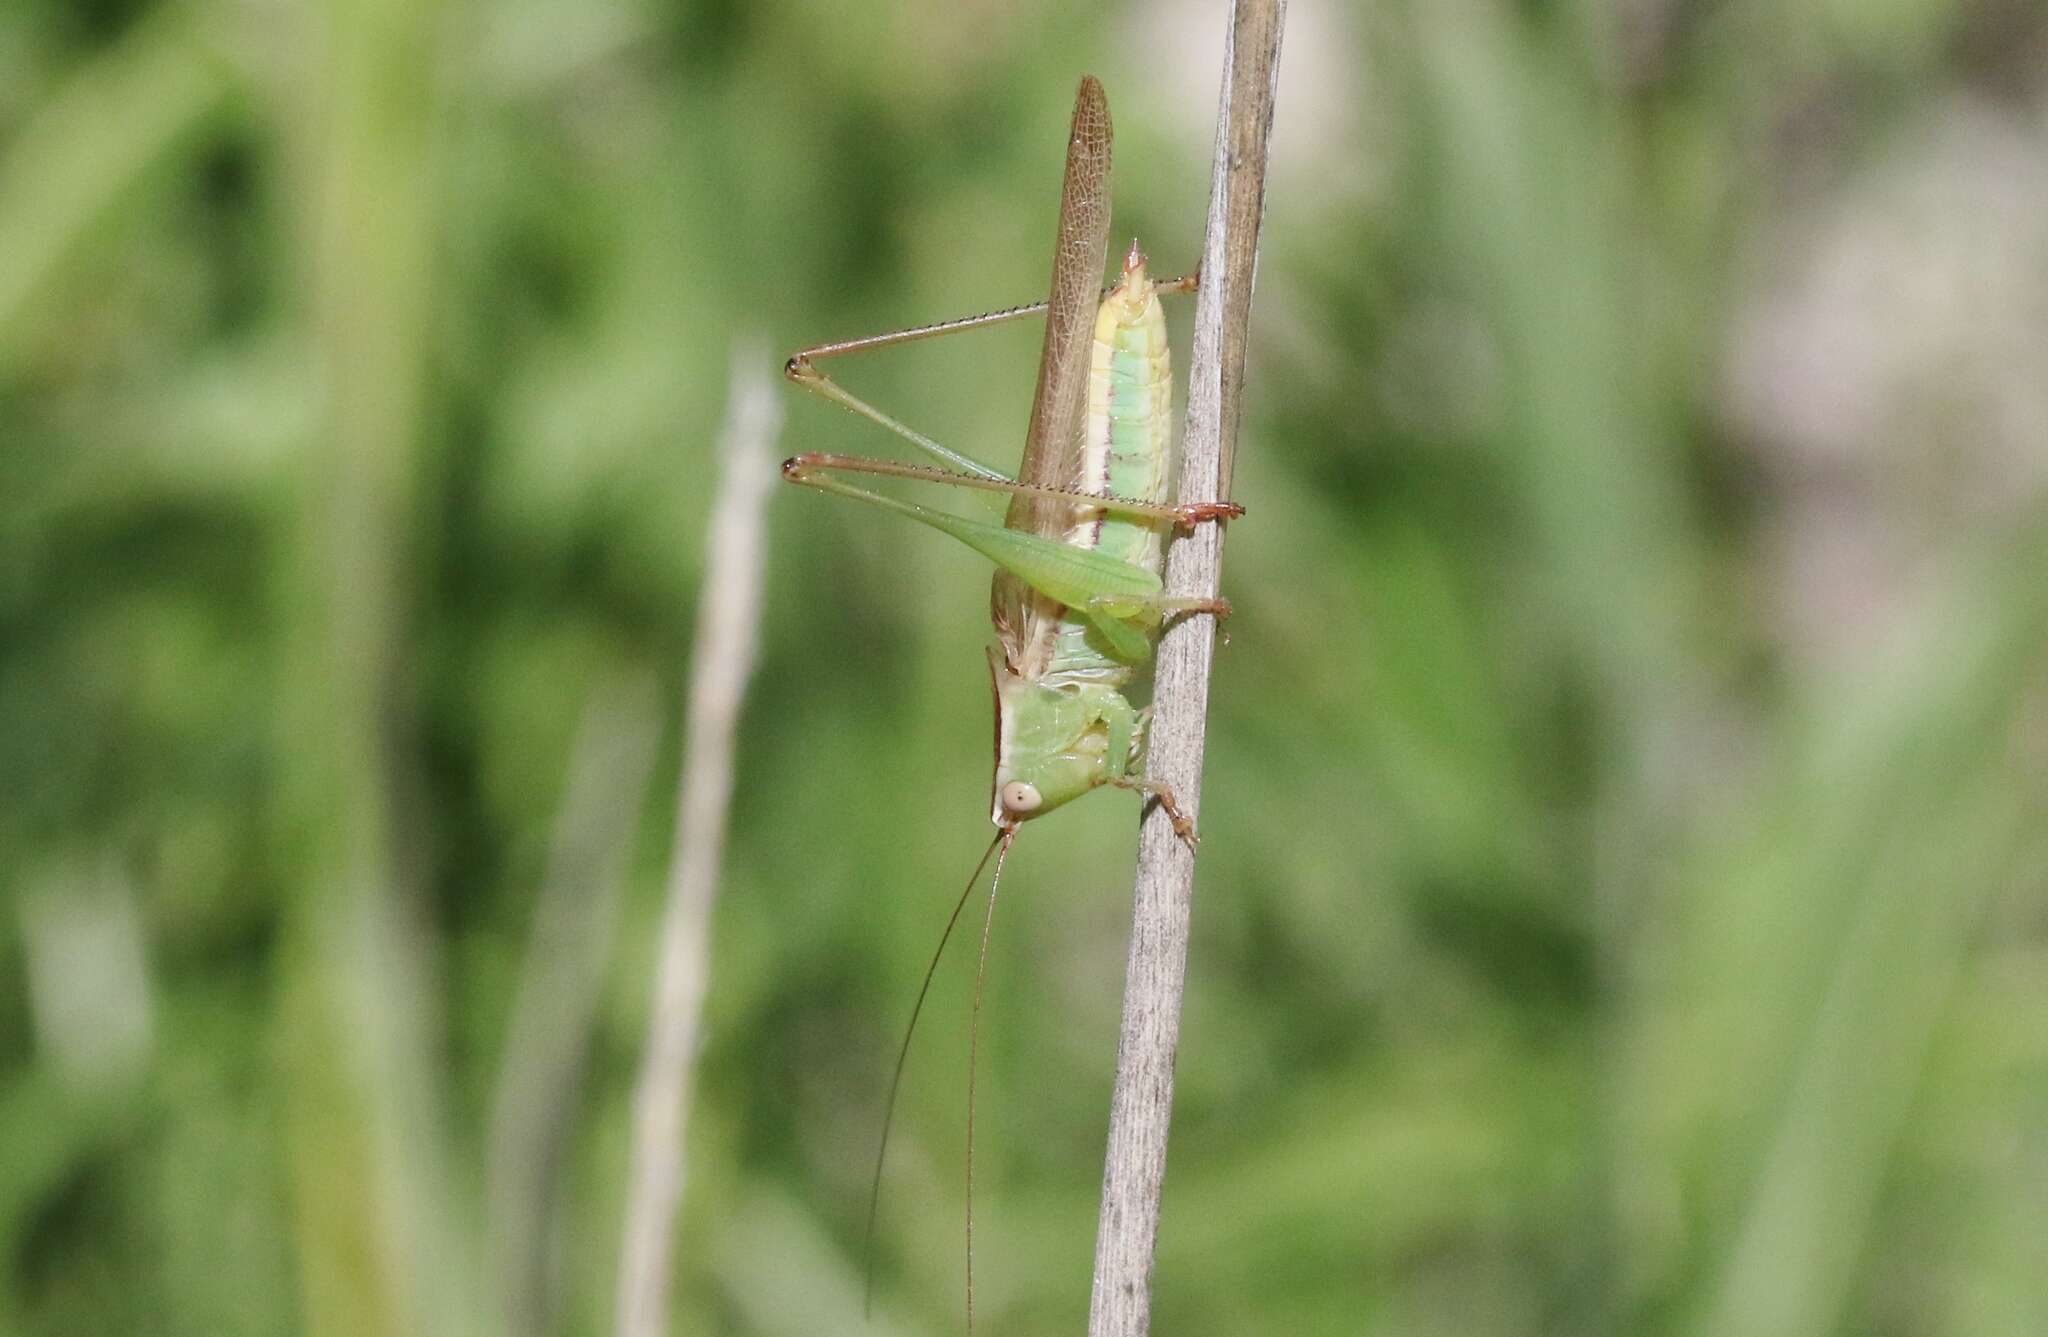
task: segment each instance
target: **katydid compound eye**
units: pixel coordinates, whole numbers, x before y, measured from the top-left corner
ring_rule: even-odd
[[[1000,794],[1002,805],[1007,812],[1020,815],[1035,811],[1041,804],[1042,797],[1034,785],[1020,781],[1013,781],[1003,786]]]

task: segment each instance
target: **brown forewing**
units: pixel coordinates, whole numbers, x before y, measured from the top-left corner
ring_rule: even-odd
[[[1080,483],[1083,421],[1088,385],[1092,336],[1107,258],[1112,127],[1105,94],[1094,76],[1084,76],[1077,94],[1064,175],[1056,250],[1039,374],[1018,482],[1071,489]],[[999,567],[993,581],[991,607],[996,631],[1012,670],[1030,673],[1031,648],[1062,607]],[[1004,523],[1010,528],[1058,539],[1069,529],[1076,509],[1071,503],[1016,494],[1011,500]]]

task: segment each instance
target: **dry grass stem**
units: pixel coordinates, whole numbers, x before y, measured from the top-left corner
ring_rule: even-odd
[[[723,472],[708,537],[708,555],[686,718],[686,743],[666,907],[661,925],[648,1039],[635,1095],[627,1206],[615,1318],[617,1337],[657,1337],[665,1330],[675,1217],[683,1186],[683,1153],[691,1070],[708,974],[708,928],[717,888],[735,754],[734,740],[755,655],[763,576],[765,504],[776,478],[774,448],[782,417],[767,355],[749,345],[736,348],[727,422],[722,437]]]
[[[1142,825],[1126,983],[1099,1222],[1089,1329],[1090,1337],[1140,1337],[1149,1327],[1150,1277],[1158,1230],[1188,938],[1194,853],[1177,837],[1165,813],[1154,810]],[[1178,498],[1182,502],[1222,499],[1228,491],[1238,417],[1285,0],[1236,0],[1227,43],[1190,376],[1189,403]],[[1207,702],[1215,626],[1208,617],[1191,617],[1169,627],[1159,646],[1147,778],[1171,786],[1189,817],[1199,813]],[[1164,584],[1169,597],[1215,597],[1220,587],[1222,527],[1207,523],[1176,541],[1168,551]]]

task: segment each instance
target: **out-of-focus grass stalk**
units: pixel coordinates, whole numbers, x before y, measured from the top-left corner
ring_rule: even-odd
[[[0,366],[12,358],[29,331],[52,325],[41,308],[63,266],[127,193],[193,139],[210,115],[223,105],[232,82],[229,67],[199,42],[181,5],[167,5],[66,81],[64,87],[42,107],[0,156]]]
[[[1662,1034],[1663,1046],[1687,1055],[1693,1108],[1736,1129],[1709,1163],[1691,1167],[1700,1182],[1737,1188],[1734,1221],[1706,1243],[1718,1256],[1701,1275],[1690,1331],[1705,1337],[1780,1337],[1840,1330],[1901,1131],[1925,1073],[1932,1040],[1985,909],[2008,887],[2039,823],[2039,778],[2016,753],[2016,739],[2048,671],[2048,589],[2037,576],[2048,559],[2048,525],[2038,523],[2021,541],[2001,545],[1952,578],[1946,599],[1851,693],[1832,689],[1813,705],[1817,728],[1782,789],[1765,800],[1760,837],[1698,892],[1676,1004],[1680,1025]]]
[[[727,418],[721,439],[722,478],[713,503],[686,715],[685,746],[666,902],[658,943],[647,1042],[633,1102],[632,1143],[614,1325],[618,1337],[658,1337],[666,1331],[676,1209],[682,1195],[690,1081],[708,978],[710,918],[718,891],[741,708],[755,662],[765,559],[765,507],[775,480],[772,455],[783,418],[767,351],[747,339],[735,344]]]
[[[624,875],[662,728],[654,684],[645,674],[598,683],[584,712],[519,980],[491,1110],[486,1169],[485,1283],[493,1289],[498,1331],[509,1337],[536,1337],[546,1330],[552,1308],[550,1254],[558,1175],[610,955]]]
[[[75,1174],[75,1166],[111,1130],[125,1126],[124,1110],[105,1102],[85,1101],[48,1066],[39,1066],[0,1085],[0,1147],[6,1147],[5,1163],[0,1165],[0,1246],[13,1255],[31,1234],[34,1206],[56,1192]],[[25,1298],[13,1287],[0,1287],[0,1332],[28,1332]]]
[[[469,1274],[449,1220],[429,1055],[435,1014],[411,866],[397,824],[404,705],[398,687],[418,462],[434,212],[430,155],[434,119],[437,6],[410,0],[333,0],[308,27],[316,42],[304,71],[296,187],[320,398],[320,431],[307,450],[283,557],[282,695],[286,866],[297,881],[281,968],[283,1058],[305,1330],[323,1337],[378,1337],[463,1331],[470,1311],[458,1291]]]
[[[1506,418],[1496,440],[1496,465],[1515,504],[1529,592],[1557,630],[1547,648],[1567,658],[1603,711],[1591,722],[1593,787],[1584,825],[1561,834],[1564,865],[1584,898],[1571,907],[1588,927],[1604,1037],[1590,1044],[1581,1229],[1571,1248],[1584,1272],[1574,1324],[1609,1329],[1618,1321],[1629,1244],[1616,1225],[1620,1187],[1639,1175],[1617,1126],[1626,1076],[1615,1062],[1628,1026],[1635,938],[1657,852],[1691,776],[1688,732],[1703,715],[1692,653],[1705,606],[1692,553],[1702,547],[1684,507],[1678,444],[1659,431],[1637,388],[1651,381],[1640,290],[1648,241],[1628,206],[1639,194],[1623,133],[1623,110],[1575,28],[1558,16],[1547,26],[1500,0],[1456,0],[1415,13],[1422,58],[1418,104],[1435,129],[1430,142],[1445,193],[1440,217],[1500,356]]]
[[[1602,694],[1627,712],[1617,739],[1623,757],[1648,723],[1667,714],[1698,605],[1695,573],[1685,556],[1697,539],[1681,504],[1680,453],[1640,402],[1643,350],[1635,302],[1640,230],[1625,209],[1632,196],[1619,104],[1595,79],[1589,54],[1559,35],[1543,39],[1498,0],[1454,0],[1417,16],[1424,59],[1421,96],[1445,190],[1443,218],[1501,354],[1509,417],[1499,438],[1499,459],[1524,514],[1535,592],[1565,617],[1569,643],[1583,648]]]

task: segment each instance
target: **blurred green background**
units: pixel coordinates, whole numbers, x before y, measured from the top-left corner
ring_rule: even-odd
[[[2048,1332],[2048,634],[2048,13],[2016,0],[1297,4],[1288,31],[1226,585],[1238,611],[1216,677],[1184,1044],[1154,1314],[1169,1333],[1981,1335]],[[1104,78],[1118,122],[1115,228],[1174,272],[1199,253],[1223,19],[1219,5],[768,3],[12,0],[0,18],[0,1332],[30,1334],[609,1332],[632,1081],[642,1042],[717,439],[735,363],[770,374],[796,346],[1032,299],[1044,286],[1066,115],[1082,71]],[[858,1327],[865,1180],[894,1044],[927,952],[987,832],[986,566],[931,533],[823,496],[777,490],[761,666],[744,724],[676,1261],[677,1333],[958,1332],[968,953],[941,973],[906,1080],[883,1206],[876,1319]],[[1128,911],[1134,807],[1106,795],[1024,832],[995,927],[978,1122],[978,1318],[985,1333],[1079,1331],[1084,1319]],[[1020,327],[877,356],[844,372],[855,390],[996,464],[1016,457],[1039,334]],[[782,451],[892,447],[835,408],[783,388]]]

